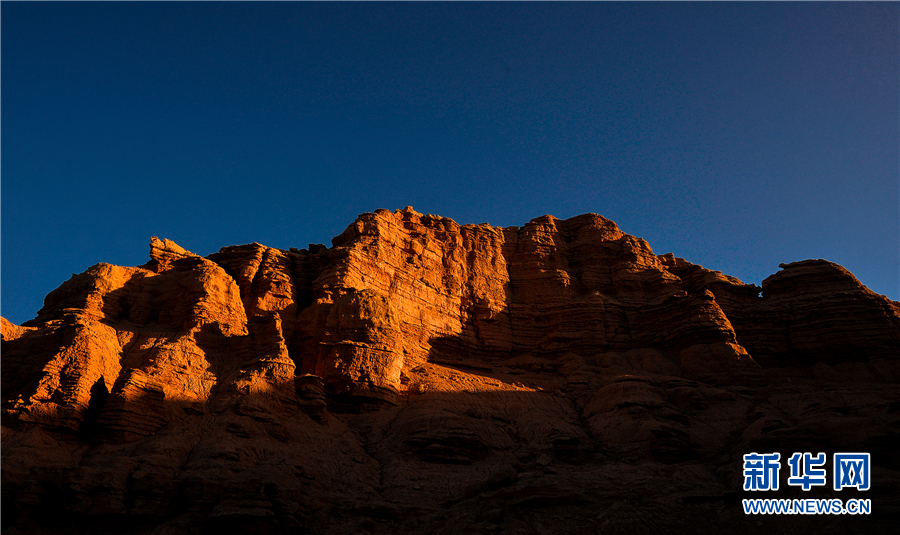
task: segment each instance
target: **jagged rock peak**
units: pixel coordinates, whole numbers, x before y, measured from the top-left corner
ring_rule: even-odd
[[[152,235],[150,243],[150,255],[151,259],[159,260],[164,257],[173,257],[198,256],[193,253],[189,252],[172,241],[167,239],[161,239]]]
[[[150,241],[150,260],[145,266],[158,272],[167,270],[176,262],[180,260],[189,259],[198,261],[202,258],[191,252],[186,250],[172,241],[167,239],[163,239],[153,236]]]

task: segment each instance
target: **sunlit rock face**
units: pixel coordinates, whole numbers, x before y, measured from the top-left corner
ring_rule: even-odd
[[[408,209],[363,214],[327,247],[317,245],[284,251],[257,244],[230,246],[204,259],[167,240],[152,238],[149,263],[135,268],[98,264],[51,291],[37,317],[20,327],[2,319],[2,519],[4,533],[143,533],[757,533],[759,518],[743,514],[741,497],[872,498],[876,515],[765,517],[766,527],[778,531],[879,532],[897,525],[900,473],[896,453],[900,438],[900,304],[871,292],[842,267],[820,259],[791,263],[756,287],[673,256],[655,255],[648,244],[595,213],[562,220],[546,215],[515,228],[469,225]],[[807,493],[786,485],[766,495],[743,492],[742,454],[778,451],[785,460],[794,452],[871,452],[873,490],[864,496],[821,488]]]

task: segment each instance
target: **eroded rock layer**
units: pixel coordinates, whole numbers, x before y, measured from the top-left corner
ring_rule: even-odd
[[[37,317],[19,327],[2,319],[3,533],[520,533],[754,533],[762,527],[742,511],[744,497],[871,498],[877,514],[851,517],[766,517],[767,530],[865,532],[893,529],[900,516],[900,466],[895,458],[900,435],[900,304],[869,291],[844,268],[820,259],[787,264],[757,287],[669,255],[656,256],[645,241],[622,232],[614,223],[594,213],[563,220],[544,215],[517,229],[465,224],[408,209],[363,214],[327,247],[284,251],[257,244],[226,247],[204,259],[167,240],[151,239],[150,262],[137,268],[98,264],[49,293]],[[767,496],[743,492],[742,454],[780,451],[784,460],[794,452],[871,452],[873,490],[801,492],[786,485]]]

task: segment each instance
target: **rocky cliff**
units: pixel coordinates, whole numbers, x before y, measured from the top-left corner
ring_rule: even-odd
[[[284,251],[257,244],[226,247],[204,259],[167,240],[151,239],[149,263],[135,268],[98,264],[51,291],[36,318],[20,326],[2,321],[2,533],[442,533],[744,533],[822,530],[869,533],[893,529],[900,520],[900,304],[870,291],[844,268],[821,259],[785,264],[759,288],[668,254],[657,257],[645,241],[622,232],[613,222],[592,213],[564,220],[544,215],[517,229],[464,224],[407,209],[363,214],[327,247]],[[873,465],[871,491],[784,488],[772,493],[743,493],[742,454],[777,451],[786,459],[793,452],[871,452]],[[867,516],[747,517],[739,504],[743,497],[871,498],[874,512]]]

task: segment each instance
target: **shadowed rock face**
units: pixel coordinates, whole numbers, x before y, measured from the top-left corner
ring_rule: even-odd
[[[98,264],[49,293],[37,318],[18,327],[2,319],[2,517],[4,533],[441,533],[640,533],[887,532],[900,520],[900,387],[900,305],[868,290],[843,268],[821,259],[785,264],[759,288],[669,255],[655,256],[648,244],[595,213],[562,220],[544,215],[517,229],[464,224],[407,209],[363,214],[327,247],[283,251],[256,244],[227,247],[204,259],[167,240],[151,239],[150,263],[136,268]],[[779,492],[743,493],[742,454],[779,452],[785,460],[794,452],[871,452],[872,491],[800,490],[782,483]],[[745,516],[739,501],[744,498],[871,498],[874,514],[867,516]]]

